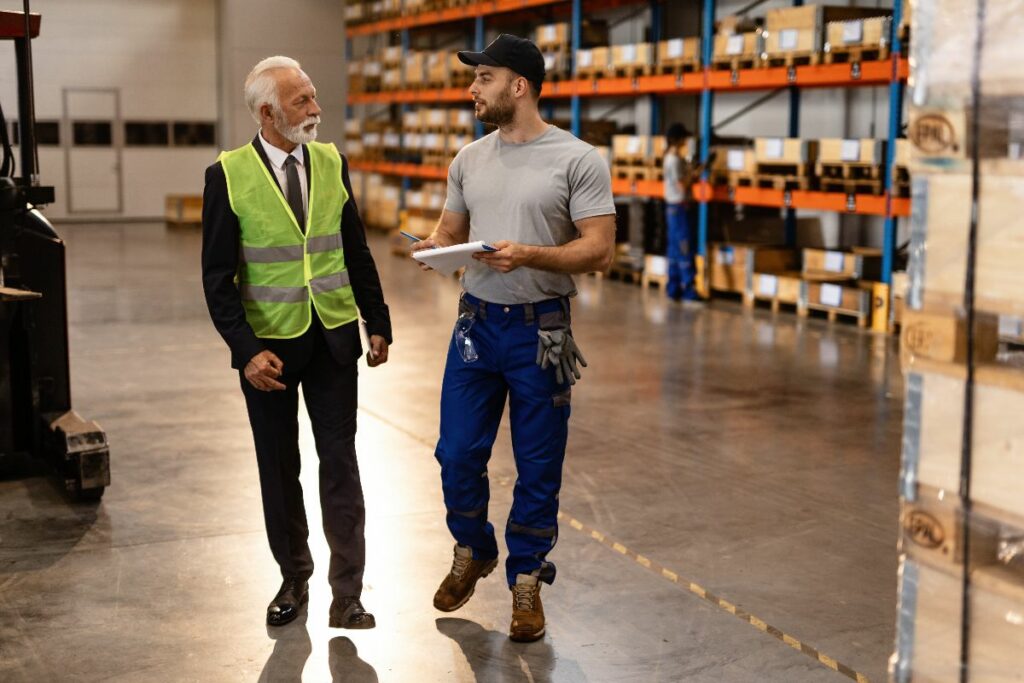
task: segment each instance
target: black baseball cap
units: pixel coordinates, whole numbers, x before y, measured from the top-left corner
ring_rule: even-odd
[[[508,68],[539,87],[543,83],[545,75],[545,61],[538,47],[530,40],[502,33],[481,52],[463,51],[458,52],[459,59],[465,64],[473,67],[482,65]]]

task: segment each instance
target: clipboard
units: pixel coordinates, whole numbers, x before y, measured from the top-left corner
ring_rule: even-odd
[[[449,276],[455,273],[460,268],[468,265],[473,261],[472,254],[498,250],[482,241],[475,241],[468,243],[438,248],[426,249],[412,253],[412,257],[444,275]]]

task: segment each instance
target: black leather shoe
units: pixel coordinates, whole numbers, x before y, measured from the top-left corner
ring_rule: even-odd
[[[329,615],[329,627],[334,628],[357,629],[371,629],[375,627],[375,617],[370,613],[366,612],[358,597],[348,596],[335,598],[332,603]]]
[[[294,620],[299,614],[302,605],[308,602],[308,584],[305,580],[291,579],[285,579],[278,593],[267,609],[266,623],[270,626],[282,626]]]

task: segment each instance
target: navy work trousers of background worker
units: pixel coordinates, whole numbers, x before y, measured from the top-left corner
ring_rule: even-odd
[[[334,597],[361,596],[365,560],[364,505],[355,445],[358,398],[357,383],[358,367],[356,362],[340,364],[332,354],[318,316],[314,313],[310,328],[300,338],[283,340],[267,339],[260,340],[284,362],[284,374],[278,379],[287,389],[267,392],[255,389],[241,373],[241,383],[255,442],[265,523],[270,548],[284,578],[307,580],[313,573],[313,561],[308,544],[308,528],[300,481],[298,401],[300,383],[319,458],[319,489],[324,531],[331,554],[328,577]]]
[[[690,232],[685,203],[666,203],[667,255],[669,280],[667,290],[668,297],[677,300],[698,300],[694,285],[695,276]]]
[[[514,585],[517,574],[534,574],[549,584],[555,579],[555,566],[545,559],[557,540],[558,501],[568,430],[570,385],[558,385],[553,368],[541,369],[536,363],[540,321],[559,318],[568,324],[568,301],[559,299],[524,305],[486,304],[465,293],[459,312],[473,317],[465,336],[471,340],[478,359],[467,363],[457,345],[455,332],[449,348],[441,395],[440,437],[435,454],[439,461],[449,530],[460,545],[472,547],[474,559],[490,559],[499,556],[493,526],[488,520],[489,485],[487,467],[505,404],[508,398],[512,444],[518,474],[506,530],[507,559],[506,572],[509,585]]]

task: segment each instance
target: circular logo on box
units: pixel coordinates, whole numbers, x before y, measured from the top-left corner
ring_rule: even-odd
[[[931,344],[933,335],[931,331],[924,325],[916,325],[912,324],[905,327],[903,334],[902,341],[905,347],[914,352],[921,352],[927,350]]]
[[[924,114],[915,119],[909,131],[909,136],[916,147],[926,154],[951,154],[959,152],[960,148],[955,129],[950,121],[942,114]]]
[[[905,532],[916,544],[929,549],[935,549],[941,547],[945,540],[945,533],[939,521],[927,513],[916,510],[908,515],[905,522]]]

